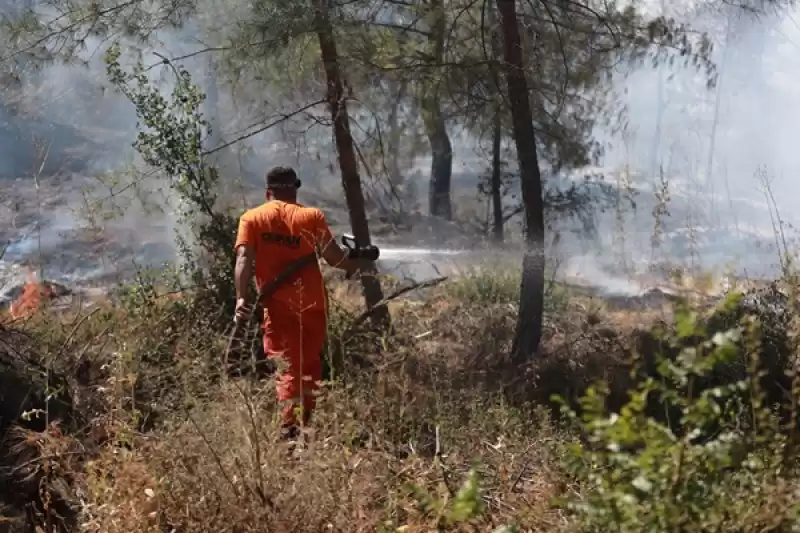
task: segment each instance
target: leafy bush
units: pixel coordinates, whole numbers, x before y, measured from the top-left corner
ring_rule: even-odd
[[[232,309],[235,296],[233,281],[234,256],[231,252],[235,243],[237,218],[219,208],[217,189],[219,178],[217,169],[206,162],[203,142],[211,133],[210,126],[200,110],[205,96],[186,70],[165,62],[175,73],[175,83],[169,100],[149,81],[146,70],[140,61],[129,73],[120,66],[120,51],[118,46],[112,46],[106,54],[107,74],[112,84],[134,104],[139,122],[143,128],[138,134],[134,146],[146,164],[163,172],[171,189],[179,195],[180,223],[190,230],[193,243],[186,242],[182,235],[176,235],[183,260],[185,272],[197,290],[198,304],[201,309],[217,311],[221,308]]]
[[[573,474],[584,481],[584,494],[565,503],[577,514],[586,531],[655,532],[676,531],[785,531],[800,525],[791,476],[793,465],[785,460],[792,444],[782,432],[779,421],[763,402],[757,356],[760,324],[750,316],[743,317],[739,324],[706,339],[703,323],[689,309],[680,309],[676,316],[674,333],[665,330],[661,341],[670,346],[683,346],[676,358],[659,357],[657,362],[658,376],[645,379],[630,392],[630,399],[619,413],[608,411],[605,401],[608,390],[602,383],[590,389],[581,401],[582,415],[564,406],[564,412],[580,429],[585,443],[573,447],[569,463]],[[742,345],[752,359],[746,378],[699,390],[697,384],[720,366],[730,365],[742,356]],[[649,398],[654,395],[680,410],[680,428],[647,414]],[[727,313],[735,311],[742,295],[728,297],[720,311]],[[687,346],[686,339],[696,339],[696,343]],[[748,396],[747,409],[740,398]]]
[[[761,394],[759,400],[770,407],[779,406],[778,414],[784,420],[789,420],[792,395],[787,394],[793,387],[791,372],[792,367],[793,351],[790,339],[790,324],[792,312],[788,297],[773,286],[763,289],[750,290],[729,300],[726,305],[719,306],[702,316],[698,316],[691,335],[679,335],[667,334],[663,325],[657,326],[650,332],[641,333],[637,340],[637,351],[642,359],[639,376],[660,378],[659,359],[677,360],[682,352],[739,326],[744,319],[756,320],[758,325],[749,336],[733,341],[738,355],[727,361],[716,364],[694,382],[695,392],[698,393],[712,387],[731,384],[743,380],[756,379]],[[681,411],[680,406],[654,392],[650,400],[650,413],[668,418],[673,426],[680,424]],[[749,406],[750,399],[740,394],[734,399]],[[758,361],[758,375],[753,375],[753,361]]]

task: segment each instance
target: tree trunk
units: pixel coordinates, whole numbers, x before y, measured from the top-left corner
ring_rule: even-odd
[[[406,201],[407,193],[405,186],[405,180],[400,170],[399,162],[400,158],[400,145],[403,129],[400,124],[400,108],[402,103],[405,98],[407,86],[407,80],[401,80],[399,81],[391,80],[390,92],[392,99],[392,105],[388,119],[387,130],[388,138],[386,147],[387,169],[392,189],[395,193],[400,204],[400,211],[406,212]]]
[[[424,111],[426,131],[431,150],[431,168],[429,192],[429,209],[432,216],[438,217],[448,220],[452,220],[452,207],[450,194],[453,162],[452,147],[444,121],[439,110],[438,101],[431,99],[426,101]]]
[[[366,246],[372,244],[366,215],[365,204],[347,110],[343,83],[338,61],[338,54],[329,15],[328,0],[312,0],[315,13],[315,26],[320,46],[321,57],[323,62],[327,81],[327,98],[333,122],[334,134],[342,180],[353,235],[360,246]],[[383,294],[374,264],[366,261],[363,266],[361,279],[364,297],[368,308],[373,307],[383,300]],[[389,326],[389,316],[387,307],[382,305],[382,309],[373,315],[381,323]]]
[[[666,104],[664,94],[664,72],[665,68],[663,64],[656,65],[656,72],[658,77],[657,82],[656,124],[654,130],[653,142],[651,152],[650,174],[653,180],[656,177],[662,165],[661,154],[662,127],[665,108]],[[660,5],[660,15],[666,18],[666,13],[665,0],[661,0]]]
[[[496,109],[495,112],[493,137],[492,156],[491,194],[493,209],[493,241],[497,244],[502,244],[504,240],[504,226],[502,196],[502,189],[501,146],[502,134],[500,109]]]
[[[522,67],[523,59],[514,0],[496,0],[500,14],[504,45],[504,54],[507,85],[512,117],[515,142],[518,156],[526,229],[526,248],[523,264],[519,312],[512,352],[514,358],[521,361],[538,352],[542,331],[544,288],[544,222],[541,177],[538,160],[527,81]]]
[[[715,89],[715,97],[712,122],[709,137],[709,145],[706,164],[705,181],[704,185],[706,189],[711,191],[709,224],[719,224],[718,213],[716,205],[716,199],[713,188],[714,182],[714,162],[717,134],[718,126],[720,118],[720,107],[722,99],[722,79],[724,75],[728,60],[730,51],[730,43],[732,22],[731,20],[732,16],[729,12],[727,19],[724,40],[723,56],[719,65],[718,70],[719,75]]]
[[[504,240],[504,223],[502,199],[502,179],[501,156],[502,126],[502,117],[503,105],[500,97],[501,89],[497,62],[500,58],[500,34],[495,15],[495,6],[487,4],[489,26],[492,32],[492,62],[491,69],[496,94],[495,98],[493,131],[492,158],[491,195],[493,210],[493,241],[497,244],[502,244]]]
[[[451,188],[452,166],[453,159],[451,142],[448,134],[439,96],[440,90],[440,80],[430,75],[424,83],[422,103],[424,125],[430,145],[432,158],[429,194],[429,207],[431,215],[448,220],[452,220]],[[429,8],[430,32],[430,56],[436,65],[443,64],[446,33],[446,18],[443,0],[432,0]]]

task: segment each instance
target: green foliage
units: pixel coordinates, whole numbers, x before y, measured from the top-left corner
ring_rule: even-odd
[[[153,318],[152,313],[157,310],[164,295],[181,291],[181,283],[177,276],[170,276],[167,271],[155,269],[144,269],[138,271],[134,281],[120,285],[115,292],[114,300],[128,315],[144,319]],[[180,307],[185,304],[178,299],[173,305]]]
[[[521,276],[518,268],[502,267],[482,268],[460,276],[443,285],[445,292],[450,299],[468,305],[486,306],[497,305],[510,305],[515,306],[519,304]],[[565,310],[570,297],[569,290],[559,283],[549,282],[546,287],[545,294],[545,312],[558,314]]]
[[[433,521],[438,531],[457,530],[479,518],[486,510],[481,488],[480,477],[476,469],[471,468],[458,490],[453,494],[449,489],[445,497],[437,497],[424,488],[416,484],[406,484],[406,489],[410,496],[416,501],[419,512]],[[492,533],[518,533],[519,529],[512,525],[504,525],[495,529]],[[395,532],[400,533],[408,531],[407,525],[394,528]],[[390,531],[384,527],[382,531]]]
[[[448,294],[454,300],[469,304],[516,304],[519,300],[520,274],[518,269],[501,268],[481,269],[468,275],[457,278],[445,286]]]
[[[179,212],[181,225],[190,229],[194,243],[188,243],[181,235],[177,235],[183,258],[184,269],[196,286],[206,290],[199,293],[211,299],[205,303],[217,309],[221,306],[230,307],[234,299],[232,250],[234,245],[237,221],[235,217],[218,209],[216,191],[219,185],[219,176],[216,169],[204,161],[203,141],[210,135],[210,126],[200,110],[205,96],[184,68],[165,62],[175,75],[174,85],[169,100],[149,79],[142,63],[137,63],[132,72],[127,72],[120,66],[120,48],[112,45],[106,55],[107,75],[112,84],[135,105],[139,130],[134,146],[147,164],[163,173],[170,187],[179,196]]]
[[[480,498],[479,481],[477,472],[474,469],[469,472],[467,479],[465,480],[457,493],[447,514],[447,518],[450,523],[459,523],[464,522],[483,511],[484,505]]]
[[[444,498],[433,495],[423,487],[415,484],[410,484],[406,487],[409,493],[417,503],[418,511],[434,520],[438,527],[447,526],[453,526],[466,523],[478,516],[484,511],[485,505],[481,498],[480,482],[478,473],[475,469],[471,469],[457,492],[450,498]],[[404,531],[401,526],[397,531]]]
[[[181,206],[183,216],[188,217],[199,208],[206,214],[213,213],[215,196],[212,190],[217,181],[217,174],[203,166],[202,140],[211,132],[208,124],[199,109],[206,96],[192,82],[188,71],[178,67],[173,67],[176,78],[170,101],[166,99],[158,88],[152,84],[142,63],[137,63],[132,73],[125,72],[119,63],[120,51],[118,46],[112,46],[106,54],[107,74],[112,84],[134,104],[138,119],[137,127],[140,128],[134,146],[146,163],[163,171],[170,181],[170,185],[187,203]]]
[[[684,531],[782,531],[791,526],[797,527],[799,507],[788,488],[791,465],[785,461],[788,443],[776,418],[763,403],[758,380],[758,361],[753,361],[748,378],[703,389],[697,385],[720,365],[729,365],[740,357],[740,346],[746,346],[748,355],[757,357],[758,321],[745,316],[740,323],[709,338],[698,315],[683,307],[677,311],[674,332],[663,332],[662,339],[668,346],[684,346],[675,359],[659,358],[658,377],[645,379],[630,391],[629,400],[618,413],[609,413],[605,402],[608,391],[602,382],[591,388],[581,400],[581,418],[561,400],[564,413],[581,428],[586,443],[574,446],[569,462],[572,472],[585,482],[585,493],[566,502],[567,507],[576,513],[587,531],[653,532]],[[652,397],[681,410],[680,428],[675,428],[646,414]],[[739,295],[733,295],[722,306],[722,312],[738,306]],[[746,409],[739,400],[743,394],[749,396]]]
[[[134,146],[147,164],[160,169],[170,178],[172,187],[193,206],[183,206],[185,215],[192,214],[185,210],[200,207],[207,212],[213,212],[214,195],[212,190],[218,178],[215,173],[204,174],[202,163],[202,142],[204,137],[210,134],[209,123],[203,118],[200,108],[206,96],[192,83],[190,74],[183,68],[173,67],[176,78],[170,101],[166,99],[158,88],[152,85],[142,64],[138,62],[132,73],[124,72],[119,62],[120,52],[119,46],[112,46],[106,54],[107,74],[110,82],[134,104],[138,119],[137,127],[144,128],[138,132]]]

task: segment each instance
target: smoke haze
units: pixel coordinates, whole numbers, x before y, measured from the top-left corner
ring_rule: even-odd
[[[557,253],[572,270],[599,279],[598,267],[625,264],[634,270],[666,260],[679,265],[717,269],[730,268],[756,276],[775,274],[774,230],[763,182],[768,178],[776,207],[784,221],[793,222],[800,167],[795,131],[800,115],[800,10],[756,18],[731,9],[713,14],[673,13],[712,33],[719,78],[716,87],[707,91],[704,75],[677,65],[618,73],[616,87],[628,107],[628,129],[623,137],[600,130],[597,134],[608,146],[599,167],[609,182],[636,192],[636,211],[601,214],[596,238],[571,237],[566,228]],[[47,277],[73,280],[110,271],[85,255],[103,249],[117,267],[124,261],[151,264],[175,259],[173,232],[177,224],[173,200],[162,178],[144,173],[131,146],[137,129],[133,106],[109,87],[105,77],[102,49],[89,42],[88,66],[51,66],[17,84],[6,83],[0,103],[0,190],[2,218],[15,221],[0,237],[11,242],[4,261],[17,264],[45,248],[55,257]],[[304,179],[306,199],[329,195],[335,204],[341,195],[330,131],[305,117],[253,135],[260,123],[269,122],[281,112],[317,99],[325,90],[318,83],[292,95],[270,92],[245,72],[234,89],[220,82],[217,68],[205,53],[180,61],[209,96],[206,111],[215,131],[208,146],[218,146],[242,137],[248,138],[215,155],[237,205],[253,205],[261,199],[260,178],[265,168],[278,163],[296,166]],[[474,194],[478,177],[486,168],[485,146],[480,150],[453,125],[455,197]],[[156,50],[169,58],[193,53],[224,37],[205,20],[205,33],[194,27],[176,33],[161,32]],[[670,217],[664,223],[662,244],[654,250],[654,192],[661,175],[668,184]],[[423,205],[427,196],[427,154],[423,153],[407,174],[418,176],[417,193]],[[48,198],[41,221],[41,239],[36,239],[36,205],[42,203],[41,194]],[[151,75],[169,88],[170,74],[164,66],[151,69]],[[122,215],[98,222],[97,213],[115,204]],[[65,243],[80,234],[85,243],[71,254]],[[146,200],[158,204],[156,210],[140,206],[140,191],[147,191]],[[32,176],[41,168],[42,182],[39,201]],[[103,230],[85,236],[87,217]],[[144,64],[158,64],[158,58],[145,50]]]

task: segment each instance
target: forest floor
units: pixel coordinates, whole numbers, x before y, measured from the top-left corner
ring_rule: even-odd
[[[77,531],[97,533],[194,532],[312,532],[547,531],[608,530],[575,509],[598,494],[589,477],[576,474],[571,459],[586,463],[587,432],[596,426],[576,424],[564,417],[555,395],[576,408],[592,385],[604,380],[610,406],[624,406],[635,384],[631,363],[645,331],[673,322],[677,297],[686,298],[699,313],[719,303],[727,288],[749,289],[763,284],[727,278],[660,274],[627,279],[624,291],[569,275],[547,285],[541,355],[523,363],[509,358],[519,311],[519,253],[476,262],[435,286],[389,303],[395,330],[379,334],[355,323],[363,308],[357,284],[327,272],[332,299],[325,381],[315,418],[303,445],[291,458],[279,440],[273,379],[222,379],[220,364],[227,345],[229,312],[220,313],[188,293],[173,294],[146,277],[119,290],[77,290],[23,318],[0,314],[0,531]],[[165,236],[166,226],[145,230],[123,217],[112,238],[89,231],[65,254],[60,230],[71,231],[69,219],[54,215],[61,204],[24,211],[6,200],[2,239],[19,244],[20,229],[35,227],[35,217],[49,222],[43,240],[24,240],[62,261],[52,268],[82,277],[98,255],[111,250],[109,265],[134,264],[146,234]],[[784,517],[772,492],[744,488],[738,477],[734,485],[745,493],[766,495],[751,504],[756,514],[726,519],[737,527],[695,530],[781,531],[764,525],[761,516]],[[440,240],[458,244],[458,236],[432,225],[413,241],[421,246]],[[653,523],[666,520],[641,497],[627,522],[654,515]],[[376,236],[399,247],[409,244],[374,222]],[[333,203],[326,208],[337,231],[347,220]],[[14,186],[14,195],[25,194],[30,207],[37,191]],[[794,477],[779,496],[798,495]],[[718,492],[732,499],[741,495],[725,484]],[[386,281],[387,293],[410,281]],[[663,448],[668,463],[680,448]],[[632,484],[625,474],[616,481],[622,488]],[[630,459],[646,464],[647,452]],[[690,489],[679,494],[689,499],[697,496]],[[643,531],[640,525],[619,531]],[[601,510],[620,503],[597,504]],[[784,487],[770,478],[769,487]],[[673,473],[660,475],[673,483]]]
[[[587,488],[567,467],[572,445],[580,441],[580,432],[561,417],[552,397],[557,394],[574,403],[596,380],[605,379],[618,399],[632,386],[629,359],[640,332],[672,319],[672,302],[666,297],[611,301],[559,283],[548,286],[542,356],[521,366],[508,358],[517,318],[519,278],[513,271],[495,271],[452,279],[426,290],[425,298],[390,302],[395,332],[379,336],[352,325],[363,304],[351,285],[328,273],[332,299],[330,336],[325,355],[328,369],[317,413],[302,446],[290,458],[279,440],[272,378],[220,379],[220,363],[227,341],[214,313],[200,313],[185,295],[158,295],[141,286],[114,301],[101,300],[90,310],[41,309],[24,320],[8,320],[0,330],[0,353],[18,355],[65,380],[58,393],[69,391],[69,414],[59,421],[52,406],[45,425],[33,399],[24,401],[31,431],[11,431],[5,440],[7,470],[0,491],[12,531],[24,531],[25,523],[51,524],[41,531],[141,532],[460,531],[574,531],[581,525],[563,501],[581,501]]]
[[[518,276],[496,274],[492,277],[452,279],[428,290],[424,299],[391,302],[396,333],[380,339],[348,329],[361,304],[352,287],[332,280],[332,340],[326,352],[344,374],[325,385],[309,439],[297,458],[290,460],[279,442],[273,384],[269,380],[219,380],[219,362],[226,338],[208,331],[209,316],[192,316],[180,298],[129,299],[115,305],[100,302],[90,311],[41,311],[28,319],[6,325],[25,334],[32,354],[67,378],[77,432],[53,425],[27,444],[52,460],[49,469],[70,480],[72,502],[83,531],[132,533],[155,531],[398,531],[432,531],[452,509],[454,497],[476,467],[485,510],[468,520],[477,530],[514,523],[526,530],[567,531],[571,522],[567,513],[553,499],[580,490],[565,474],[561,460],[573,435],[553,420],[548,406],[551,395],[583,390],[591,381],[624,366],[628,333],[665,317],[660,307],[644,313],[613,309],[601,301],[554,286],[548,297],[543,360],[522,372],[506,360],[515,327]],[[39,486],[55,500],[63,496],[49,485]],[[430,507],[419,505],[425,493]]]

